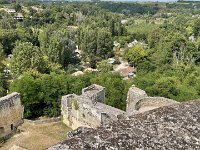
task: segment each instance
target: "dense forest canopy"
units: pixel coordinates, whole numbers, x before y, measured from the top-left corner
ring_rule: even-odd
[[[34,3],[30,1],[6,1],[0,0],[0,13],[0,96],[4,96],[9,92],[16,91],[21,93],[22,102],[25,107],[25,118],[32,118],[44,115],[51,117],[60,115],[60,102],[61,96],[71,93],[80,94],[82,88],[94,83],[102,85],[106,88],[106,104],[125,110],[126,95],[129,87],[133,84],[146,91],[150,96],[162,96],[174,99],[178,101],[183,101],[200,98],[200,18],[199,13],[200,3],[185,2],[175,3],[140,3],[98,2],[46,3]],[[117,67],[125,62],[136,68],[135,76],[126,80],[116,71]],[[77,71],[83,71],[81,76],[73,76]],[[111,58],[115,60],[114,64],[108,63]]]

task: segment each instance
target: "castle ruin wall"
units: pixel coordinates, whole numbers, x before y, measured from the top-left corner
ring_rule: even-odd
[[[96,84],[94,84],[90,86],[82,89],[82,96],[87,97],[93,101],[94,102],[98,102],[105,103],[105,88]]]
[[[64,123],[69,126],[73,129],[75,129],[82,126],[87,127],[97,128],[98,127],[109,123],[113,121],[118,121],[124,117],[125,117],[136,114],[153,109],[164,106],[168,106],[179,102],[174,101],[174,100],[162,97],[149,97],[146,92],[134,86],[130,87],[127,95],[126,108],[126,112],[123,111],[119,109],[109,106],[103,103],[105,99],[105,88],[95,84],[90,86],[83,89],[82,91],[82,95],[80,95],[70,94],[62,97],[62,105],[61,109]]]
[[[146,92],[136,87],[132,86],[129,90],[127,95],[126,106],[126,112],[127,116],[138,113],[145,111],[146,111],[161,107],[166,106],[172,105],[178,103],[177,101],[170,99],[162,97],[149,97],[146,93]]]
[[[132,112],[135,112],[136,108],[136,103],[142,99],[146,97],[148,97],[145,91],[142,90],[136,87],[132,86],[131,88],[130,86],[128,93],[127,93],[126,108],[126,113],[128,114],[132,114]]]
[[[101,122],[101,114],[97,112],[93,107],[92,109],[92,105],[86,102],[82,102],[81,99],[81,97],[77,95],[68,95],[62,98],[62,104],[68,104],[66,105],[62,105],[62,110],[63,122],[67,125],[71,127],[73,129],[75,129],[81,126],[90,127],[96,128]],[[74,106],[74,102],[76,106]]]
[[[88,127],[96,128],[100,126],[108,123],[112,120],[117,120],[117,116],[120,114],[126,113],[123,111],[115,108],[102,103],[100,102],[104,102],[105,97],[105,93],[104,89],[105,88],[98,85],[92,85],[82,90],[82,95],[68,94],[70,95],[63,96],[61,101],[62,105],[61,109],[63,120],[64,123],[69,126],[73,129],[75,129],[81,126]]]
[[[3,138],[8,135],[15,131],[20,124],[23,123],[23,113],[24,109],[22,105],[21,104],[20,97],[19,93],[15,93],[17,92],[10,94],[4,97],[1,97],[0,100],[0,139]]]
[[[140,100],[136,103],[135,108],[137,111],[141,111],[140,112],[149,110],[165,106],[167,106],[179,103],[180,102],[178,102],[174,100],[162,97],[146,97]]]

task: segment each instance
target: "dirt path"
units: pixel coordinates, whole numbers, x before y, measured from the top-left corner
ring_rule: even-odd
[[[119,60],[121,64],[120,64],[113,70],[118,71],[120,70],[128,67],[129,65],[127,61],[122,60],[122,58],[119,58]]]
[[[66,139],[67,135],[67,132],[71,130],[70,128],[69,128],[61,122],[57,123],[52,123],[36,125],[31,124],[26,122],[21,126],[19,128],[21,131],[21,133],[19,133],[14,136],[7,141],[0,149],[3,150],[8,150],[13,147],[18,146],[25,149],[32,150],[42,150],[63,140]]]

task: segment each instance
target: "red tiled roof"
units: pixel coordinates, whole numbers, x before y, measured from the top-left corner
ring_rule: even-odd
[[[118,71],[120,74],[120,75],[125,77],[129,75],[129,73],[133,73],[135,71],[134,67],[130,67],[130,66],[126,68],[124,68]]]

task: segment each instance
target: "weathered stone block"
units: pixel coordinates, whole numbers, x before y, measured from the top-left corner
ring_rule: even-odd
[[[0,100],[0,139],[3,138],[8,135],[15,131],[20,124],[23,123],[23,113],[24,109],[22,105],[21,104],[20,97],[19,93],[15,93],[17,92],[10,94],[4,97],[1,97]]]

